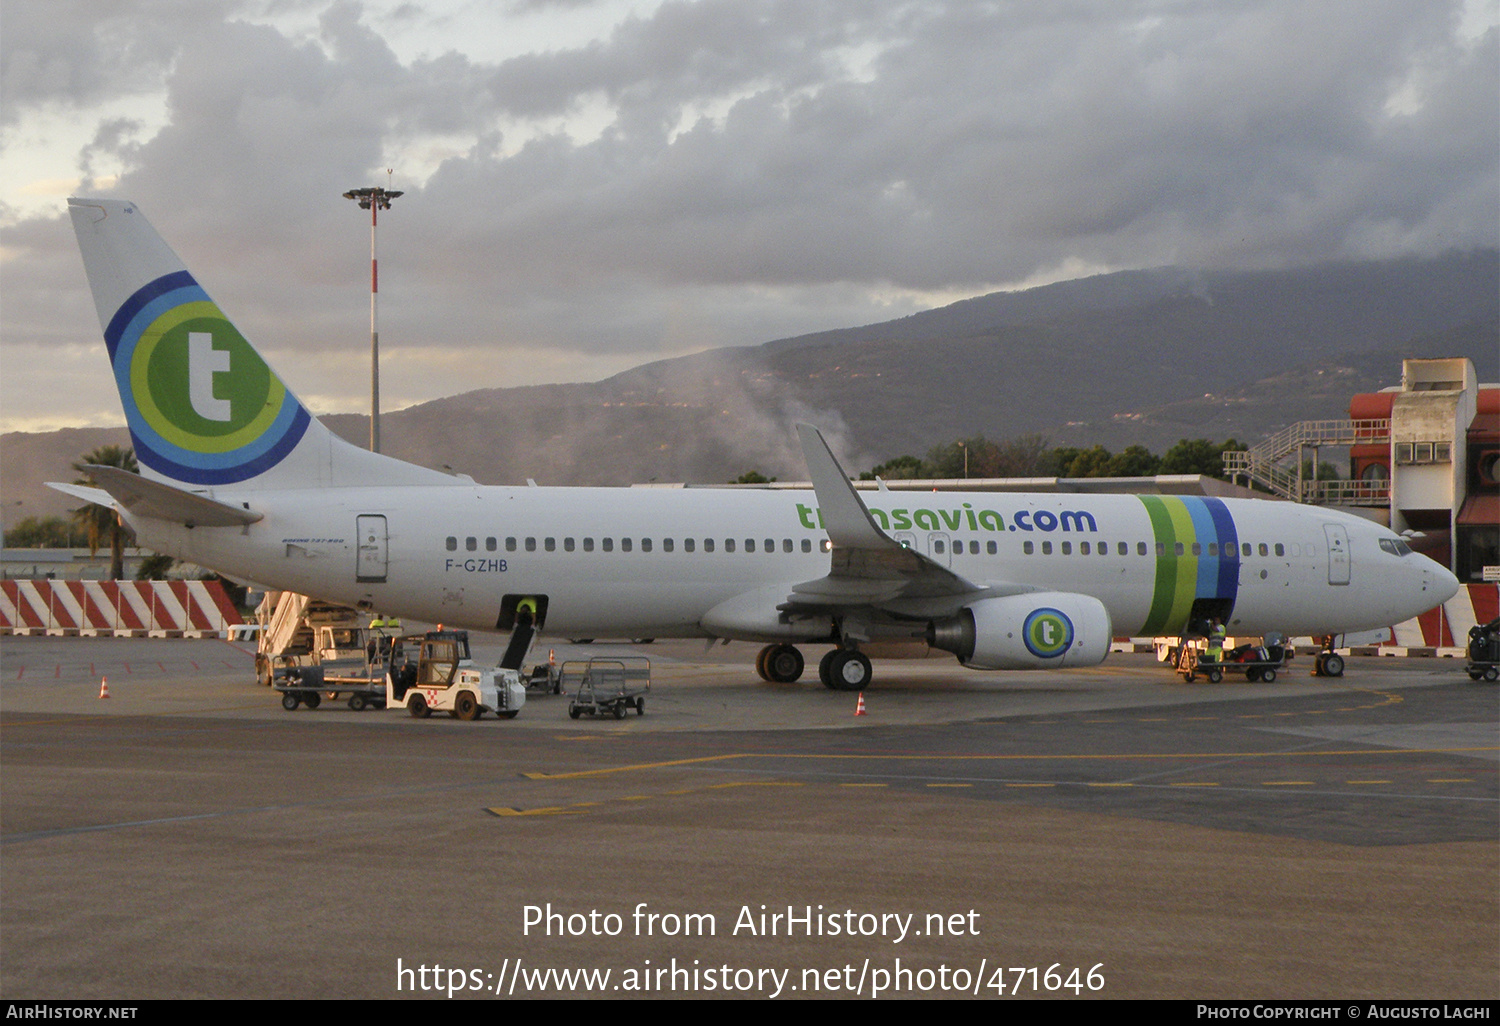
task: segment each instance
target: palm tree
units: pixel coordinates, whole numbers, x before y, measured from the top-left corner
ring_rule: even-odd
[[[113,508],[97,504],[88,504],[72,512],[73,518],[87,533],[91,554],[97,553],[107,537],[111,552],[110,578],[114,580],[124,579],[123,552],[127,532]],[[87,466],[94,465],[115,467],[132,473],[140,473],[132,448],[113,445],[106,445],[85,454],[73,465],[73,469],[84,475],[73,483],[94,487],[98,486],[88,475]]]

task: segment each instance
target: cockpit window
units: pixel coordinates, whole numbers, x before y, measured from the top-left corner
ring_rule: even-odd
[[[1413,551],[1405,541],[1397,539],[1380,539],[1379,542],[1381,549],[1393,555],[1400,556],[1404,556],[1409,554]]]

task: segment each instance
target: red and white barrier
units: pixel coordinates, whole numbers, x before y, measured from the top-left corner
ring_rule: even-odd
[[[104,581],[0,580],[0,634],[30,634],[98,636],[209,637],[222,636],[229,628],[244,622],[219,581]]]
[[[1356,642],[1351,636],[1345,642],[1366,652],[1373,651],[1390,656],[1428,656],[1463,657],[1466,653],[1469,630],[1478,624],[1488,623],[1500,615],[1500,584],[1467,584],[1448,602],[1400,624],[1385,629],[1386,638],[1377,642],[1368,631],[1369,640]],[[1177,643],[1175,638],[1119,638],[1112,639],[1112,653],[1140,653],[1158,651],[1165,645]],[[1299,651],[1316,649],[1312,638],[1292,638]],[[1231,646],[1247,639],[1228,638],[1225,643]]]
[[[1444,604],[1392,628],[1393,639],[1381,645],[1378,650],[1384,655],[1429,655],[1462,656],[1465,652],[1469,630],[1476,625],[1490,622],[1500,615],[1500,584],[1465,584],[1454,597]]]

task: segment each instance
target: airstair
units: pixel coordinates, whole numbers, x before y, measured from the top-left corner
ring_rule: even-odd
[[[256,622],[262,626],[257,645],[256,667],[258,680],[268,685],[272,682],[274,667],[295,665],[312,656],[317,645],[316,628],[323,626],[356,626],[364,616],[358,609],[329,602],[293,592],[272,590],[267,591],[256,611]]]

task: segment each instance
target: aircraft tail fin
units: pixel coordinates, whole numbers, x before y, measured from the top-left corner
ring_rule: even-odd
[[[69,199],[71,215],[142,476],[192,488],[219,486],[254,489],[321,486],[463,483],[450,476],[359,449],[338,438],[313,417],[211,299],[183,263],[130,201]]]

